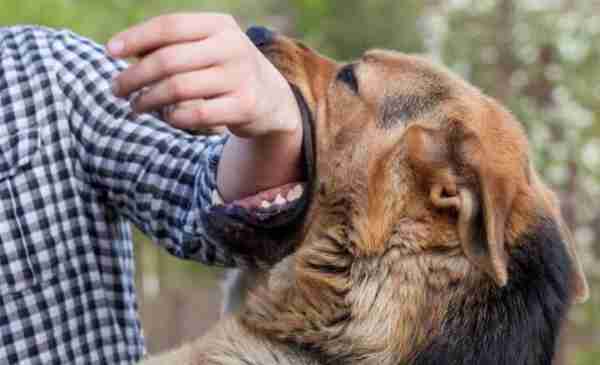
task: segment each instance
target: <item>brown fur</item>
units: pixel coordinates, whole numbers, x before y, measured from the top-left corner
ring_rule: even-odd
[[[573,301],[587,297],[587,286],[553,194],[541,182],[530,163],[527,139],[520,124],[502,106],[456,76],[420,57],[380,50],[368,51],[354,66],[360,92],[354,93],[346,83],[336,79],[342,65],[321,56],[297,42],[280,36],[263,51],[293,85],[299,88],[315,118],[317,180],[314,199],[304,223],[302,239],[294,253],[269,270],[268,279],[253,292],[240,315],[226,319],[202,339],[175,352],[150,360],[147,364],[396,364],[409,361],[430,339],[443,333],[443,322],[456,300],[477,305],[479,299],[473,292],[492,292],[510,283],[510,253],[535,226],[540,217],[549,218],[559,226],[574,265],[570,277]]]

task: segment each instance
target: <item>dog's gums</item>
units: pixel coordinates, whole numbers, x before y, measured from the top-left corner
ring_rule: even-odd
[[[237,211],[244,211],[243,217],[255,218],[252,220],[262,221],[293,208],[303,195],[305,190],[305,183],[297,182],[275,188],[269,189],[258,193],[258,194],[226,204],[217,192],[213,192],[212,201],[213,205],[225,208],[226,212],[233,213]],[[234,215],[240,216],[240,213]],[[253,221],[248,223],[257,223]]]

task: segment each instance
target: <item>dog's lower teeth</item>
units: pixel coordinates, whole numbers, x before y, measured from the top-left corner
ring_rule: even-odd
[[[217,206],[222,205],[225,203],[216,189],[212,191],[212,197],[211,195],[212,204]]]
[[[286,196],[287,201],[292,202],[299,199],[302,195],[303,193],[303,189],[302,185],[297,185],[295,188],[288,192],[287,198]]]
[[[270,208],[272,204],[270,202],[266,201],[262,201],[261,206],[261,208],[266,209]]]
[[[287,200],[280,194],[278,194],[275,199],[274,203],[278,205],[283,205],[287,203]]]

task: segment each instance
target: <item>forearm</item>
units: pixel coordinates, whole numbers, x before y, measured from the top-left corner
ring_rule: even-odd
[[[247,197],[268,189],[294,182],[303,181],[303,172],[301,166],[302,126],[299,122],[296,129],[281,134],[249,139],[241,138],[232,135],[225,145],[219,166],[217,177],[218,188],[224,200],[228,202]]]

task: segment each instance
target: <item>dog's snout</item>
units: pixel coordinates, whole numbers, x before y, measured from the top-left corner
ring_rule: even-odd
[[[254,44],[254,45],[258,47],[265,46],[269,44],[273,41],[274,37],[274,32],[264,27],[258,26],[252,26],[247,30],[246,34]]]

